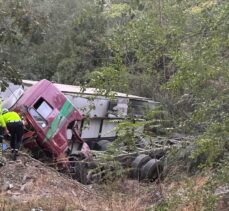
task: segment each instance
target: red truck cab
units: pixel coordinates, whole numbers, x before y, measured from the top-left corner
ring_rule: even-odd
[[[23,138],[23,142],[24,146],[29,148],[33,151],[39,147],[55,158],[62,158],[70,155],[74,153],[74,150],[82,152],[85,156],[85,157],[89,156],[89,148],[87,144],[80,138],[77,127],[77,122],[82,120],[82,115],[74,106],[50,81],[46,80],[42,80],[37,83],[31,87],[26,90],[19,100],[15,103],[14,110],[19,112],[24,116],[26,124],[26,129]],[[69,140],[67,132],[71,129],[71,140]]]

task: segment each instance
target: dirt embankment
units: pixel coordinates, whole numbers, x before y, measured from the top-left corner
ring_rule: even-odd
[[[85,186],[70,178],[66,175],[59,173],[54,169],[49,167],[45,164],[32,158],[26,154],[22,153],[21,152],[17,161],[12,161],[7,153],[3,156],[6,158],[6,162],[4,166],[0,167],[0,210],[23,210],[44,211],[49,210],[53,211],[58,210],[108,210],[144,210],[160,198],[159,188],[155,185],[145,191],[144,187],[136,181],[130,180],[123,180],[115,184],[112,182],[108,185],[104,185]]]

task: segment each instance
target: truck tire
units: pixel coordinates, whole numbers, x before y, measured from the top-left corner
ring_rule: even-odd
[[[101,140],[98,142],[99,150],[102,151],[106,151],[108,147],[111,143],[110,141],[106,140]]]
[[[88,177],[87,179],[88,172],[88,168],[86,163],[82,163],[80,162],[76,164],[75,167],[75,172],[74,179],[75,179],[81,183],[86,185],[89,184]]]
[[[151,158],[150,156],[143,154],[139,155],[138,155],[132,163],[131,177],[134,178],[139,179],[140,177],[140,173],[141,173],[140,171],[141,167],[147,163]]]
[[[140,171],[141,172],[140,175],[140,179],[143,180],[154,180],[159,176],[162,171],[162,166],[160,160],[154,159],[149,160],[145,165],[143,165]]]

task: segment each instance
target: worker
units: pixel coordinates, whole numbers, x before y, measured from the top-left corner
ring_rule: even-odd
[[[3,143],[4,128],[6,128],[6,125],[3,118],[2,113],[2,101],[0,97],[0,157],[2,157]]]
[[[11,135],[10,142],[12,157],[13,160],[16,160],[18,155],[18,151],[20,147],[21,142],[23,133],[23,124],[19,114],[13,111],[9,111],[9,110],[4,108],[2,111],[2,115],[5,123],[10,135]]]

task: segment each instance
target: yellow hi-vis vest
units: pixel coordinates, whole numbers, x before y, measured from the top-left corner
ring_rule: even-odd
[[[5,128],[6,126],[6,124],[2,115],[2,101],[0,97],[0,126]]]
[[[21,119],[19,115],[15,112],[14,111],[10,111],[10,112],[5,113],[2,115],[4,120],[6,124],[11,122],[20,121],[21,121]]]
[[[5,128],[6,126],[6,124],[2,115],[0,113],[0,126]]]

